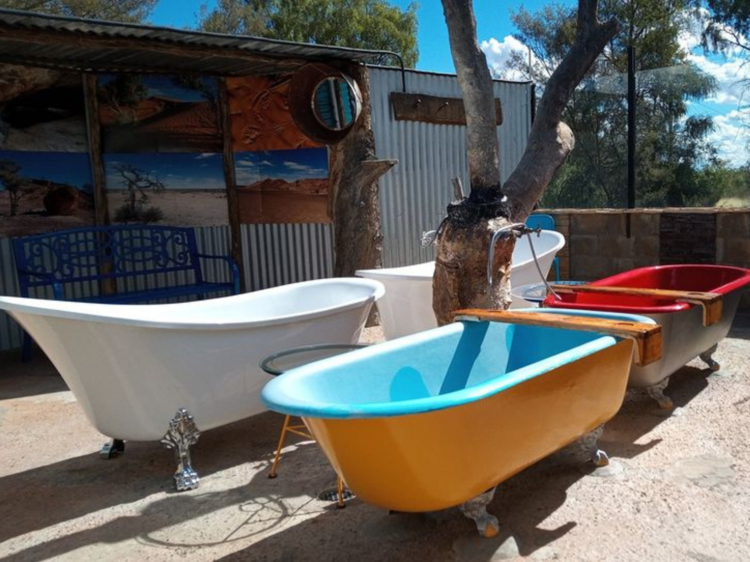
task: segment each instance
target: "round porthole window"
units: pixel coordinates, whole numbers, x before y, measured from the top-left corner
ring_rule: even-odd
[[[334,144],[340,141],[349,133],[362,111],[362,94],[355,80],[334,68],[318,63],[313,63],[304,66],[294,74],[290,82],[289,99],[289,108],[295,122],[302,132],[312,139],[325,144]]]

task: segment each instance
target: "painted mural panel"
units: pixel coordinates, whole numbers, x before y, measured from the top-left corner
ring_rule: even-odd
[[[222,137],[219,126],[217,103],[218,97],[216,80],[210,78],[154,75],[120,74],[116,75],[101,75],[98,79],[98,98],[100,106],[100,121],[102,129],[103,149],[105,153],[158,152],[191,152],[195,153],[218,152],[222,151]]]
[[[326,147],[309,149],[244,152],[235,154],[236,180],[241,223],[310,223],[331,222],[328,213],[328,156]]]
[[[94,207],[92,193],[89,157],[87,153],[11,151],[0,150],[0,236],[14,237],[41,233],[47,231],[88,226],[94,223]]]
[[[121,153],[104,155],[109,215],[113,223],[151,223],[155,222],[177,226],[210,226],[227,224],[228,208],[222,158],[221,153]]]
[[[5,76],[7,83],[0,93],[0,237],[38,234],[46,231],[87,226],[94,223],[94,216],[83,90],[80,75],[52,73],[39,69],[17,67],[16,74]]]
[[[318,147],[322,146],[310,139],[301,132],[292,119],[288,106],[289,76],[259,76],[255,77],[237,77],[227,78],[228,99],[231,121],[233,147],[235,151],[257,151],[280,150]]]

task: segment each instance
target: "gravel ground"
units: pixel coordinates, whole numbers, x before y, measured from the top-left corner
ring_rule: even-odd
[[[619,414],[607,425],[601,443],[612,459],[610,467],[596,470],[581,462],[576,447],[563,450],[501,484],[488,510],[500,519],[502,534],[494,539],[479,539],[473,525],[456,510],[420,515],[390,514],[353,498],[344,511],[316,498],[318,492],[335,485],[335,475],[315,443],[291,438],[275,480],[266,477],[283,418],[271,412],[204,433],[194,450],[193,462],[203,478],[199,490],[175,494],[171,489],[172,453],[153,443],[128,443],[125,455],[105,462],[96,455],[105,438],[91,428],[63,381],[42,357],[22,366],[16,354],[0,354],[0,561],[11,562],[52,560],[118,560],[383,561],[488,562],[496,560],[635,561],[661,560],[710,562],[750,560],[750,317],[737,317],[734,329],[715,355],[724,368],[711,376],[698,360],[675,374],[666,392],[677,406],[670,412],[663,411],[641,392],[630,391]],[[367,342],[381,339],[378,328],[367,330]]]

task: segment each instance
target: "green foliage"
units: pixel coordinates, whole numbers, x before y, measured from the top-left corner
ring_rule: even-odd
[[[0,0],[0,7],[44,13],[48,14],[80,17],[132,23],[136,23],[144,21],[156,6],[158,0],[20,0]]]
[[[689,0],[599,0],[600,20],[614,18],[621,22],[622,30],[611,42],[572,97],[563,119],[575,133],[576,145],[568,161],[548,188],[542,202],[545,207],[624,207],[627,199],[627,47],[633,45],[636,50],[637,85],[636,98],[637,143],[636,152],[637,193],[636,204],[640,206],[685,206],[710,204],[715,198],[703,178],[701,170],[707,166],[720,166],[713,148],[706,139],[713,126],[711,118],[704,116],[688,116],[688,100],[704,98],[716,89],[716,81],[686,60],[686,54],[681,50],[678,38],[689,22],[686,16],[693,3]],[[520,9],[513,14],[513,20],[520,32],[516,37],[532,49],[538,61],[532,68],[530,78],[543,85],[572,44],[576,33],[575,11],[570,7],[552,4],[535,13]],[[511,58],[511,67],[528,73],[528,59],[519,53]]]
[[[204,5],[201,10],[200,28],[205,31],[221,33],[254,35],[299,42],[393,51],[401,54],[407,67],[414,67],[418,57],[416,4],[411,4],[404,10],[390,4],[385,0],[219,0],[216,9],[210,10]]]
[[[115,112],[118,122],[123,123],[135,122],[137,119],[136,111],[139,103],[147,96],[148,90],[143,81],[142,75],[134,74],[118,74],[110,81],[98,88],[97,96],[100,102],[108,107]]]
[[[711,17],[703,34],[703,42],[705,46],[720,50],[737,46],[747,51],[750,50],[750,43],[746,40],[750,29],[750,0],[706,0],[705,4],[710,11]]]

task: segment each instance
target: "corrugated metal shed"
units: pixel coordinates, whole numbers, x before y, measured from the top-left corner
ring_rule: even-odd
[[[222,76],[264,74],[293,70],[310,61],[343,60],[357,62],[384,62],[383,57],[395,56],[389,52],[300,43],[262,38],[208,33],[134,24],[128,24],[41,14],[0,8],[0,62],[88,72],[136,72],[197,73]]]
[[[451,179],[456,176],[461,178],[467,192],[469,188],[466,149],[466,128],[458,125],[439,125],[409,121],[395,121],[389,101],[389,93],[401,91],[401,71],[391,68],[370,67],[370,77],[374,135],[378,158],[396,158],[400,163],[380,179],[381,224],[384,238],[383,259],[385,267],[407,265],[428,261],[434,258],[434,248],[422,248],[420,242],[422,232],[436,229],[444,217],[447,205],[453,198]],[[501,180],[505,181],[520,160],[526,146],[531,126],[531,83],[493,81],[494,94],[502,102],[504,121],[497,131],[500,147]],[[407,92],[438,96],[461,98],[461,92],[455,75],[441,74],[416,71],[406,71]]]

